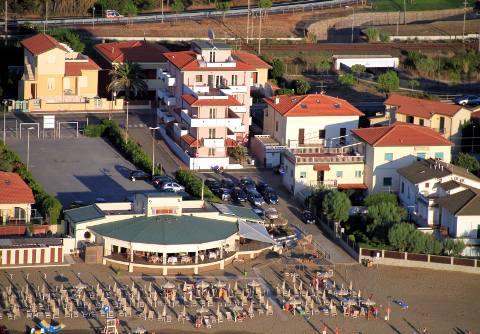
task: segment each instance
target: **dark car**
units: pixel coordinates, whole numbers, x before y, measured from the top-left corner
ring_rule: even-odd
[[[217,191],[220,187],[221,189],[221,184],[218,180],[211,178],[209,178],[205,180],[205,185],[213,192]]]
[[[227,188],[232,190],[232,192],[235,188],[235,182],[233,180],[229,179],[223,179],[221,183],[221,187],[223,188]]]
[[[269,185],[266,183],[261,181],[257,183],[256,187],[257,191],[261,194],[264,194],[265,190],[269,188]]]
[[[254,181],[249,177],[242,177],[240,180],[241,187],[247,192],[252,190],[256,191],[256,187]]]
[[[266,191],[263,196],[264,196],[265,201],[270,204],[275,204],[275,205],[279,203],[279,198],[275,191],[271,190],[270,191]]]
[[[164,183],[169,182],[173,182],[176,181],[172,178],[168,176],[164,175],[157,175],[152,178],[152,183],[155,187],[159,187]]]
[[[224,201],[226,201],[230,200],[232,192],[232,190],[228,188],[223,188],[216,188],[214,192],[214,194],[220,198]]]
[[[249,190],[247,193],[247,197],[249,202],[253,205],[259,207],[265,204],[264,197],[263,199],[262,195],[255,190]]]
[[[261,208],[253,208],[252,211],[256,214],[262,219],[263,219],[267,218],[265,216],[265,210]]]
[[[232,199],[237,202],[246,202],[247,200],[247,196],[245,192],[240,188],[235,188],[231,196]]]
[[[306,210],[302,212],[304,222],[307,224],[314,224],[316,223],[316,219],[312,212],[308,210]]]
[[[468,106],[475,106],[480,104],[480,98],[479,96],[471,95],[466,95],[464,96],[463,96],[456,98],[454,102],[459,105]]]
[[[135,170],[130,173],[130,177],[129,177],[131,181],[142,180],[148,180],[150,177],[151,176],[147,173],[143,171],[139,170]]]

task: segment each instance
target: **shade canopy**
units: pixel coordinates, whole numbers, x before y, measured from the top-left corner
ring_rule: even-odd
[[[256,223],[250,223],[239,219],[239,232],[240,236],[247,239],[254,240],[267,243],[276,245],[277,243],[268,233],[264,225]]]

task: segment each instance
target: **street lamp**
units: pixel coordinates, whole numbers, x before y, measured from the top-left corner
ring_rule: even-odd
[[[149,127],[150,130],[154,130],[152,132],[152,177],[153,179],[155,168],[155,145],[154,147],[155,141],[155,130],[158,130],[159,128],[159,126],[155,126],[157,127]]]
[[[125,101],[126,105],[126,123],[125,132],[126,130],[125,139],[125,144],[129,143],[128,142],[128,135],[129,119],[129,107],[128,109],[129,102],[127,101]]]
[[[92,28],[96,27],[95,26],[94,23],[95,25],[95,6],[92,6]]]
[[[27,170],[29,170],[30,151],[30,139],[29,141],[30,135],[30,130],[32,130],[35,128],[33,127],[28,127],[27,130]]]
[[[351,8],[353,12],[352,20],[351,35],[351,43],[353,43],[354,39],[354,32],[355,16],[355,7],[345,6],[345,8]]]
[[[3,100],[4,107],[3,118],[3,141],[4,145],[6,141],[6,120],[7,106],[8,102],[7,100]]]

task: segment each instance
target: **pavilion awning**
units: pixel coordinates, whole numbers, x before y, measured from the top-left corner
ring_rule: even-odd
[[[244,238],[272,244],[276,245],[277,243],[268,233],[264,225],[259,223],[250,223],[239,219],[239,235]]]
[[[313,167],[314,171],[328,171],[330,170],[330,166],[327,164],[315,164]]]

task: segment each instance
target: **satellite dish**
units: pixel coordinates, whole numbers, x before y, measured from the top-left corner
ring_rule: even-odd
[[[213,30],[214,29],[209,28],[208,31],[208,37],[210,40],[214,40],[215,38],[215,34]]]

